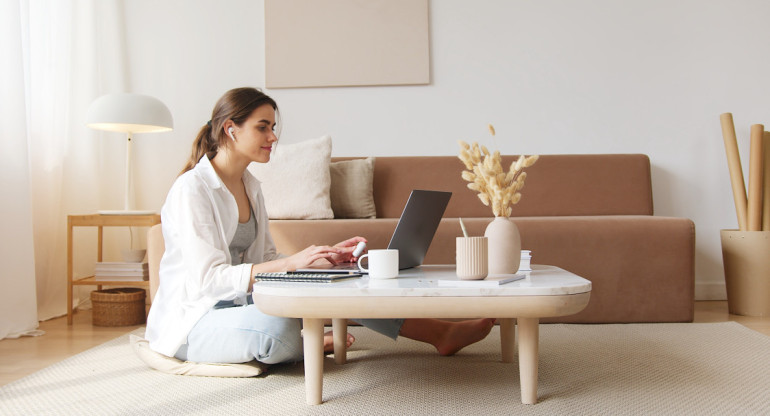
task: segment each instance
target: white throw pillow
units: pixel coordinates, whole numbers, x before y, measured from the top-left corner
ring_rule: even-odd
[[[173,357],[168,357],[149,348],[149,341],[131,333],[130,338],[130,342],[135,352],[142,361],[152,368],[165,373],[180,375],[220,377],[253,377],[259,375],[264,372],[268,366],[255,360],[247,363],[237,364],[200,363],[187,361],[182,361]]]
[[[329,169],[331,154],[331,138],[327,135],[320,138],[291,144],[278,144],[268,163],[251,163],[248,169],[261,183],[267,212],[270,219],[329,219],[334,217],[330,200],[330,174]]]
[[[330,190],[331,204],[335,218],[376,218],[376,209],[373,197],[373,189],[374,157],[369,157],[364,159],[356,159],[334,162],[330,164],[331,182]]]

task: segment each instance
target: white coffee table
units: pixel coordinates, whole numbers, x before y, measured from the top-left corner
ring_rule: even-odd
[[[584,309],[590,299],[591,281],[554,266],[535,265],[525,279],[490,288],[475,288],[439,287],[438,280],[457,279],[454,265],[427,265],[401,272],[398,278],[387,280],[352,279],[329,284],[319,283],[289,283],[259,282],[254,285],[253,294],[254,302],[261,311],[271,315],[303,319],[304,357],[307,404],[322,404],[323,358],[323,320],[331,318],[333,322],[335,362],[342,365],[346,360],[346,318],[499,318],[501,338],[502,362],[513,363],[515,352],[515,325],[519,325],[519,365],[522,403],[534,405],[537,401],[539,318],[571,315]]]

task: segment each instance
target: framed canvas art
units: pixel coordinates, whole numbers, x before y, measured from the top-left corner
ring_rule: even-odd
[[[430,64],[428,0],[265,0],[265,64],[266,88],[279,88],[381,85],[405,85],[426,84],[430,83]]]

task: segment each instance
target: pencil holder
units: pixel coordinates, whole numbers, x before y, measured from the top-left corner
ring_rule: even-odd
[[[456,237],[456,272],[458,277],[462,280],[475,280],[484,279],[488,274],[488,239],[485,237]]]

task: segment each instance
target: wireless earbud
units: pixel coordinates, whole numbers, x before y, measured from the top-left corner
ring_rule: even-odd
[[[366,247],[366,243],[364,242],[359,242],[354,250],[352,254],[352,256],[357,258],[358,257],[362,254]]]
[[[235,140],[235,138],[233,133],[234,129],[231,127],[229,128],[228,129],[228,134],[231,138],[234,142]]]

